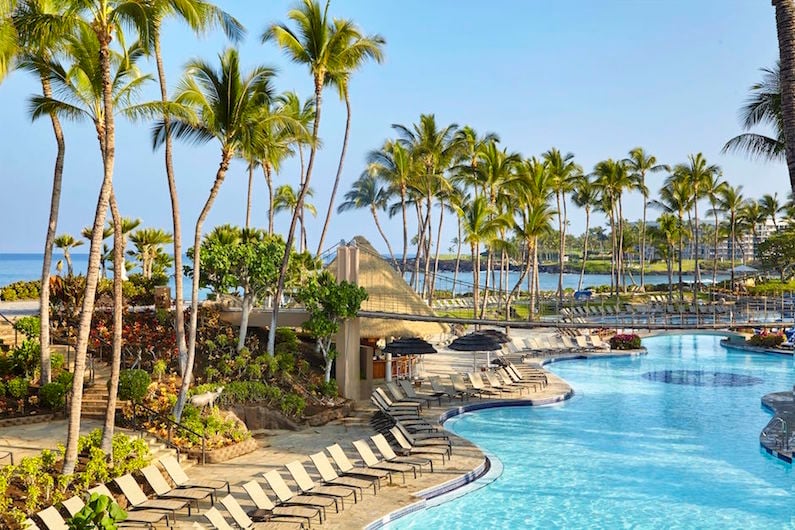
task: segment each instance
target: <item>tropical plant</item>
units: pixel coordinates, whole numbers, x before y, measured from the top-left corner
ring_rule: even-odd
[[[582,174],[576,181],[573,188],[572,198],[572,202],[579,207],[585,209],[586,219],[583,243],[583,247],[581,269],[578,284],[578,290],[582,290],[586,264],[588,257],[588,245],[590,222],[590,216],[592,208],[598,204],[599,195],[596,187],[589,176]],[[643,253],[645,252],[644,243],[641,243],[641,271],[643,270]],[[645,237],[645,202],[644,206],[643,237]],[[641,272],[641,285],[643,285],[643,273]]]
[[[646,246],[646,224],[647,208],[649,200],[649,189],[646,183],[646,174],[670,169],[666,165],[658,164],[655,156],[647,154],[642,147],[637,147],[629,151],[629,156],[626,160],[629,171],[637,183],[637,187],[643,197],[643,210],[641,226],[640,245],[640,283],[641,287],[645,287],[645,268]]]
[[[730,276],[731,284],[733,289],[735,277],[735,263],[737,239],[737,235],[738,215],[745,199],[742,194],[742,186],[734,186],[726,185],[719,193],[717,203],[718,209],[728,217],[729,227],[729,242],[731,267]]]
[[[129,254],[136,256],[140,263],[143,277],[149,279],[156,273],[161,274],[165,273],[165,269],[164,265],[170,261],[171,257],[165,254],[163,250],[163,245],[174,242],[172,235],[161,229],[147,228],[138,230],[130,235],[130,240],[137,249]]]
[[[552,148],[542,155],[552,179],[557,203],[557,215],[559,228],[558,273],[558,285],[557,292],[560,303],[562,301],[564,292],[563,287],[563,275],[565,259],[567,212],[565,196],[571,191],[575,180],[582,172],[581,167],[574,162],[574,153],[563,154],[556,148]]]
[[[71,234],[62,234],[54,238],[53,242],[54,246],[62,250],[64,260],[67,265],[67,274],[71,277],[73,274],[73,265],[71,257],[71,250],[79,246],[83,245],[83,241],[75,239]]]
[[[352,185],[352,189],[344,195],[344,201],[338,207],[338,212],[343,212],[355,209],[368,208],[373,217],[376,227],[387,246],[390,258],[397,270],[398,266],[392,247],[381,226],[378,216],[378,211],[384,211],[387,206],[390,195],[390,190],[380,185],[379,180],[376,176],[368,171],[364,171],[360,176]]]

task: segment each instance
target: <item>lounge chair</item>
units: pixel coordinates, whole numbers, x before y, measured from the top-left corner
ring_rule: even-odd
[[[141,515],[141,512],[133,512],[131,515],[129,512],[127,517],[124,521],[116,523],[120,528],[154,528],[154,524],[159,521],[146,521],[134,520],[136,519],[135,515]],[[83,509],[85,505],[83,499],[78,496],[74,496],[61,502],[61,506],[66,510],[70,517],[73,517]],[[157,516],[153,513],[148,519],[153,519]],[[115,500],[113,496],[109,495],[110,498]],[[129,518],[132,515],[132,520]]]
[[[441,407],[441,396],[444,395],[434,392],[433,394],[425,395],[416,393],[412,383],[406,380],[402,379],[397,381],[399,385],[403,391],[408,397],[415,398],[420,398],[428,400],[429,404],[433,400],[437,400]]]
[[[335,507],[335,511],[339,511],[338,504],[336,500],[332,498],[315,495],[296,494],[287,485],[277,470],[273,470],[263,474],[263,476],[271,489],[275,493],[281,504],[288,505],[294,505],[313,506],[321,509],[322,520],[326,518],[326,508],[333,505]]]
[[[416,445],[411,444],[405,436],[397,427],[392,427],[389,432],[401,448],[397,451],[405,455],[416,454],[421,454],[441,456],[443,465],[445,462],[445,458],[451,457],[451,447],[438,444]]]
[[[215,501],[214,490],[199,488],[171,488],[157,467],[153,465],[144,467],[140,470],[145,479],[152,489],[158,498],[167,498],[180,499],[196,503],[197,510],[198,508],[198,501],[209,498],[212,506]]]
[[[175,521],[174,511],[163,511],[155,509],[137,509],[131,505],[126,508],[127,517],[123,523],[142,523],[150,527],[163,521],[170,528],[172,525],[169,519],[169,512],[171,515],[171,521]],[[110,498],[115,500],[115,496],[103,483],[87,490],[89,495],[96,493]],[[70,515],[74,515],[81,510],[84,503],[79,497],[74,497],[81,503],[78,506],[77,501],[72,500],[70,504],[63,503]],[[76,507],[76,512],[70,511]]]
[[[217,530],[235,530],[235,527],[229,524],[220,512],[214,507],[212,507],[204,513],[204,516],[213,528]],[[280,523],[256,523],[249,527],[240,527],[243,528],[261,528],[266,529],[281,530],[289,527]],[[303,528],[299,525],[294,528]]]
[[[276,506],[270,499],[260,485],[255,479],[242,485],[242,487],[257,508],[247,513],[255,521],[266,521],[276,516],[284,518],[298,518],[306,521],[307,526],[311,526],[311,520],[316,517],[321,522],[320,508],[309,506]]]
[[[255,522],[250,519],[244,510],[232,495],[228,495],[221,499],[221,504],[223,504],[226,510],[232,517],[237,527],[241,529],[262,529],[285,530],[291,529],[300,530],[304,528],[303,521],[296,521],[292,518],[273,518],[268,521],[262,522]]]
[[[458,374],[450,374],[450,379],[454,390],[467,399],[471,397],[476,397],[478,394],[478,392],[470,390],[467,386],[463,378]]]
[[[432,473],[434,471],[433,462],[430,458],[424,457],[417,457],[401,456],[397,455],[383,434],[377,434],[370,437],[378,450],[383,456],[385,461],[388,462],[403,463],[418,467],[421,473],[422,466],[428,465]]]
[[[189,500],[175,499],[149,499],[135,480],[132,475],[128,474],[113,479],[123,494],[134,508],[142,508],[172,511],[173,515],[177,511],[187,507],[189,517],[191,514],[191,504]]]
[[[428,380],[434,392],[441,396],[445,396],[451,401],[455,397],[461,397],[463,402],[463,397],[458,395],[451,387],[443,385],[439,377],[437,376],[433,376],[428,378]]]
[[[494,397],[502,393],[498,391],[485,386],[482,379],[478,373],[473,373],[471,372],[466,374],[466,375],[475,391],[479,393],[480,397],[482,398],[484,394]]]
[[[341,476],[337,474],[327,456],[322,451],[309,456],[325,484],[345,486],[358,488],[361,492],[372,486],[374,495],[378,494],[378,489],[380,485],[380,479],[376,477],[359,478],[351,476]]]
[[[417,476],[417,467],[408,464],[390,463],[378,459],[372,451],[365,440],[357,440],[353,442],[354,447],[364,463],[368,468],[385,470],[391,473],[400,473],[403,482],[405,485],[405,472],[412,472],[415,479]]]
[[[415,401],[393,401],[386,393],[383,389],[384,388],[376,387],[373,392],[379,395],[387,406],[391,408],[398,409],[416,410],[417,411],[421,410],[421,404]]]
[[[297,485],[300,492],[309,495],[318,495],[333,498],[340,501],[341,509],[344,509],[344,499],[353,496],[354,503],[358,502],[357,492],[357,488],[334,485],[326,485],[316,484],[309,475],[304,466],[298,461],[289,462],[286,467]]]
[[[190,479],[180,464],[175,457],[169,455],[160,458],[160,463],[178,488],[199,488],[212,489],[216,491],[226,488],[227,493],[231,493],[229,481],[209,479],[201,480]]]
[[[373,469],[365,467],[355,466],[351,463],[347,456],[339,444],[334,444],[326,448],[326,449],[343,475],[348,476],[352,476],[374,478],[380,479],[385,478],[392,484],[391,474],[388,471],[380,469]]]
[[[396,400],[411,401],[417,402],[422,406],[429,406],[430,402],[436,399],[426,396],[419,396],[415,394],[412,396],[405,392],[402,386],[398,386],[396,382],[386,382],[386,386],[390,393]]]
[[[42,523],[46,530],[68,530],[69,528],[65,521],[59,512],[53,505],[35,514]]]
[[[32,519],[28,518],[23,521],[22,525],[22,529],[25,530],[40,530],[40,529],[37,525]]]
[[[496,390],[512,394],[517,390],[518,390],[503,384],[501,381],[499,381],[493,373],[488,371],[482,373],[491,387]]]
[[[444,443],[448,445],[450,444],[450,437],[444,432],[439,431],[425,432],[409,432],[400,422],[396,422],[395,426],[402,431],[407,438],[414,443],[414,441],[435,441],[438,443]]]

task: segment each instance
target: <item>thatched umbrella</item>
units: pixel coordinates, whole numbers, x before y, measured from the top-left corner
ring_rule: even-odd
[[[493,329],[484,329],[474,333],[476,333],[488,336],[493,338],[497,342],[501,344],[505,344],[511,341],[507,334],[499,330]]]
[[[403,337],[390,342],[381,350],[387,354],[386,361],[386,381],[391,381],[391,355],[420,355],[437,353],[437,351],[429,342],[417,337]]]
[[[449,346],[450,349],[458,351],[468,351],[473,353],[473,369],[476,369],[476,352],[487,352],[487,363],[490,363],[490,351],[499,351],[502,347],[491,335],[478,332],[474,332],[455,339]]]

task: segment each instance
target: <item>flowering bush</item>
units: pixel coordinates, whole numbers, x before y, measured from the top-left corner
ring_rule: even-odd
[[[122,353],[125,366],[134,366],[151,371],[154,363],[159,360],[163,360],[170,364],[176,361],[176,340],[170,315],[150,311],[125,314],[122,332],[123,344],[123,349]],[[111,349],[113,331],[112,314],[106,313],[95,313],[89,340],[94,349]]]
[[[633,350],[641,348],[641,338],[636,334],[616,334],[610,340],[610,345],[612,350]]]
[[[746,342],[752,346],[771,348],[777,347],[785,341],[784,335],[780,333],[771,333],[766,331],[766,330],[754,335]]]

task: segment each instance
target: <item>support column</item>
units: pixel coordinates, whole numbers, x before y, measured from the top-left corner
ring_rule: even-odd
[[[361,399],[360,382],[361,363],[360,358],[360,324],[358,317],[344,322],[341,326],[336,338],[336,346],[338,354],[335,375],[341,395],[347,398],[357,400]],[[354,284],[358,284],[358,272],[359,258],[358,249],[354,246],[340,245],[337,250],[337,281],[347,281]]]

